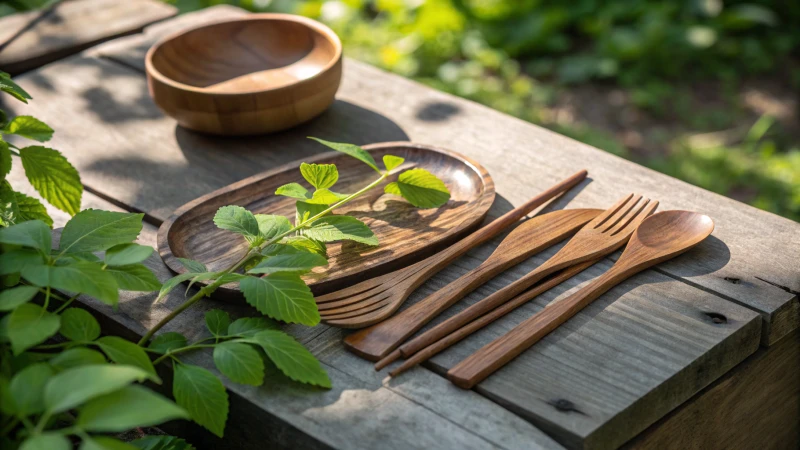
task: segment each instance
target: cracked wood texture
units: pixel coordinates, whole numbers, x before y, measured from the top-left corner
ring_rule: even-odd
[[[0,69],[14,75],[40,66],[78,52],[100,42],[140,31],[147,25],[174,16],[177,12],[176,8],[158,0],[70,0],[58,3],[50,8],[13,15],[0,18]]]
[[[181,205],[213,190],[284,163],[325,151],[324,147],[304,139],[309,135],[361,144],[397,140],[413,140],[454,150],[480,161],[494,177],[498,196],[489,215],[494,218],[585,165],[593,179],[557,201],[555,207],[606,207],[621,196],[635,190],[661,201],[662,209],[690,209],[709,214],[718,225],[714,235],[697,248],[654,270],[648,270],[617,286],[472,391],[461,392],[439,376],[473,352],[557,298],[568,294],[609,268],[613,260],[605,260],[432,359],[427,365],[388,382],[366,362],[343,350],[341,339],[348,332],[323,326],[286,328],[321,358],[335,383],[332,391],[312,390],[276,379],[260,389],[227,384],[233,396],[228,433],[255,447],[271,441],[277,447],[438,448],[529,447],[612,448],[625,443],[735,367],[764,344],[774,343],[797,327],[799,279],[795,259],[800,249],[800,225],[707,192],[481,106],[430,89],[351,60],[345,60],[343,85],[333,106],[319,118],[294,130],[263,137],[228,139],[203,136],[182,129],[160,113],[149,98],[143,71],[143,53],[157,38],[179,28],[244,12],[231,7],[217,7],[149,27],[141,34],[113,41],[18,78],[35,99],[30,105],[5,104],[15,114],[33,114],[57,129],[51,145],[63,151],[77,167],[87,188],[122,208],[145,212],[147,221],[156,226]],[[90,299],[85,300],[117,334],[139,335],[182,300],[177,292],[165,304],[153,305],[154,294],[138,294],[125,297],[117,314]],[[500,237],[466,254],[420,288],[406,303],[411,305],[477,266],[499,244]],[[520,264],[473,292],[439,319],[444,319],[532,270],[555,252],[557,247]],[[171,324],[166,330],[198,336],[203,311],[217,306],[237,315],[254,313],[243,305],[208,301]],[[158,259],[149,261],[163,279],[169,276]],[[142,241],[154,245],[153,226],[148,226]],[[210,367],[210,355],[198,354],[193,361]],[[202,437],[202,445],[215,446],[213,438]]]

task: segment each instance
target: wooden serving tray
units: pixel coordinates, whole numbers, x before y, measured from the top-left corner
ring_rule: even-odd
[[[405,158],[403,169],[423,167],[441,178],[451,192],[451,199],[439,209],[417,209],[398,196],[385,194],[380,186],[343,207],[334,213],[352,215],[367,223],[379,239],[380,245],[376,247],[350,242],[337,242],[328,245],[329,266],[318,269],[304,277],[315,295],[335,291],[360,281],[392,271],[422,259],[446,247],[477,228],[484,218],[495,199],[494,184],[488,172],[476,162],[455,152],[407,142],[389,142],[364,146],[380,164],[383,154],[391,154]],[[279,214],[294,219],[295,200],[273,194],[279,186],[292,182],[306,184],[299,172],[300,162],[337,164],[340,177],[333,189],[338,192],[353,192],[377,178],[375,171],[363,163],[339,152],[331,152],[281,166],[273,170],[247,178],[201,197],[180,207],[163,223],[158,232],[158,251],[170,270],[180,273],[187,271],[176,258],[188,258],[204,262],[211,271],[224,269],[240,258],[246,250],[245,240],[234,233],[216,228],[212,219],[218,208],[227,205],[241,205],[254,213]],[[230,286],[222,286],[214,295],[221,297],[240,295]],[[388,178],[387,183],[395,180],[397,176]]]

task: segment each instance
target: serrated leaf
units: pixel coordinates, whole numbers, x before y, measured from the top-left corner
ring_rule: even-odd
[[[213,336],[224,336],[230,323],[230,317],[227,312],[217,309],[206,311],[205,318],[206,326]]]
[[[140,263],[149,257],[153,252],[153,248],[148,246],[141,245],[134,243],[127,243],[113,246],[106,251],[104,258],[105,264],[112,266],[122,266]]]
[[[279,195],[297,199],[304,200],[311,198],[311,194],[306,188],[299,184],[293,182],[280,186],[275,192],[276,195]]]
[[[261,278],[253,277],[247,277],[240,281],[240,289],[248,303],[255,307],[259,312],[275,319],[290,323],[300,323],[311,327],[319,323],[320,317],[316,304],[309,288],[296,274],[279,273],[270,276]]]
[[[94,341],[107,356],[109,359],[120,365],[125,365],[137,367],[145,371],[150,375],[151,379],[159,380],[152,363],[144,349],[133,343],[122,338],[114,336],[106,336]]]
[[[180,262],[189,272],[198,273],[207,272],[208,270],[206,266],[202,263],[198,261],[185,258],[177,258]]]
[[[248,240],[257,238],[259,235],[259,226],[255,217],[251,212],[240,206],[230,205],[219,208],[213,219],[214,223],[218,228],[234,232],[245,236]]]
[[[162,354],[175,349],[187,346],[188,344],[186,337],[179,333],[175,332],[166,332],[156,336],[147,347]]]
[[[59,151],[41,146],[30,146],[20,149],[19,153],[26,175],[31,184],[44,199],[57,208],[71,215],[77,214],[80,208],[83,187],[77,171]]]
[[[102,251],[119,244],[129,243],[135,240],[141,231],[143,214],[139,213],[126,213],[87,209],[78,213],[65,225],[61,238],[59,248],[62,254],[68,252],[72,253]]]
[[[63,370],[75,367],[93,364],[102,364],[106,363],[106,359],[104,355],[98,351],[82,347],[78,347],[68,349],[59,353],[49,361],[50,365],[59,370]]]
[[[80,446],[78,450],[137,450],[137,448],[120,440],[106,436],[90,436],[84,435]]]
[[[378,169],[374,159],[367,151],[356,145],[345,143],[336,143],[319,139],[311,136],[310,139],[314,140],[328,147],[353,157],[363,162],[375,170],[375,171],[380,173],[380,170]]]
[[[313,204],[303,201],[296,201],[296,213],[295,226],[313,217],[327,209],[327,206],[322,204]]]
[[[300,172],[306,181],[317,189],[324,189],[332,187],[337,182],[339,177],[337,167],[332,164],[315,164],[301,163],[300,168]]]
[[[327,258],[327,247],[323,242],[304,236],[293,236],[286,239],[286,240],[282,243],[295,249],[318,254],[323,257]]]
[[[106,364],[86,365],[68,369],[50,378],[45,387],[44,403],[47,411],[51,413],[57,413],[71,409],[91,399],[117,390],[134,382],[153,378],[148,373],[138,367]]]
[[[331,388],[331,383],[324,369],[313,355],[292,337],[280,331],[268,330],[256,334],[251,338],[240,340],[261,346],[275,365],[287,376],[293,380],[327,388]]]
[[[39,290],[35,287],[31,286],[19,286],[12,288],[3,290],[0,294],[0,311],[11,311],[20,305],[28,302],[35,297]]]
[[[38,414],[44,411],[44,391],[47,381],[55,374],[49,364],[45,363],[36,363],[26,367],[17,373],[11,380],[9,385],[9,389],[14,407],[15,413],[20,416],[26,416],[34,414]]]
[[[177,403],[187,411],[193,420],[219,437],[223,437],[225,425],[227,419],[229,406],[227,393],[221,381],[212,373],[201,367],[179,363],[174,366],[173,395]]]
[[[265,240],[270,240],[281,234],[288,232],[292,227],[291,223],[288,218],[278,215],[274,215],[256,214],[255,217],[257,221],[260,235]]]
[[[0,71],[0,91],[6,92],[24,103],[27,103],[27,99],[33,98],[23,89],[14,82],[11,78],[9,74],[4,72]]]
[[[9,174],[12,167],[12,161],[10,149],[8,143],[6,142],[0,137],[0,178],[5,178],[5,176]]]
[[[350,240],[365,244],[374,246],[379,244],[378,240],[368,226],[359,220],[351,216],[338,215],[324,217],[315,222],[312,226],[304,231],[305,236],[324,242],[329,242],[343,240]]]
[[[94,398],[81,407],[76,422],[76,426],[83,430],[102,433],[127,431],[132,428],[156,425],[169,420],[189,417],[187,412],[174,403],[148,389],[141,386],[132,385],[99,397]]]
[[[261,331],[272,329],[278,329],[277,323],[262,317],[244,317],[236,320],[229,325],[227,332],[227,336],[233,336],[246,337],[254,335]]]
[[[260,386],[263,382],[264,374],[264,364],[261,355],[249,345],[243,343],[229,342],[224,342],[214,347],[213,358],[216,366],[219,371],[234,382],[256,386]]]
[[[406,171],[400,174],[397,181],[388,184],[384,189],[386,193],[402,196],[413,205],[419,208],[435,208],[443,205],[450,199],[450,195],[449,191],[443,182],[425,169],[418,168]]]
[[[0,179],[0,227],[8,227],[18,223],[23,222],[17,201],[17,197],[15,192],[7,180]]]
[[[31,116],[16,116],[11,122],[7,123],[3,131],[6,134],[13,134],[17,135],[41,142],[45,142],[51,139],[54,131],[53,129],[43,122]]]
[[[162,436],[146,436],[146,437],[131,441],[130,444],[141,450],[197,450],[193,446],[182,439],[172,436],[160,435]]]
[[[20,272],[28,267],[35,267],[44,265],[43,255],[37,250],[26,248],[22,248],[2,253],[0,253],[0,275],[7,275]]]
[[[309,271],[316,267],[328,265],[328,261],[323,257],[314,253],[298,253],[294,254],[288,254],[272,256],[265,259],[253,268],[248,271],[248,273],[259,274],[270,274],[280,272],[287,272],[304,273]]]
[[[53,221],[47,212],[46,207],[37,199],[18,192],[14,192],[19,213],[20,221],[40,220],[46,223],[51,229],[53,225]]]
[[[34,248],[49,256],[51,249],[51,234],[49,226],[41,221],[36,220],[19,223],[5,228],[0,228],[0,243],[18,245]]]
[[[165,296],[178,285],[183,282],[189,280],[198,276],[203,275],[203,273],[185,273],[179,274],[172,278],[166,281],[162,286],[157,297],[157,301]]]
[[[320,205],[324,205],[328,206],[343,200],[347,198],[349,195],[336,193],[327,189],[317,189],[313,194],[311,199],[306,200],[306,203]]]
[[[383,155],[383,162],[385,167],[388,172],[395,168],[401,165],[406,159],[392,155]]]
[[[107,267],[104,271],[111,275],[121,290],[147,292],[159,290],[161,288],[161,284],[154,274],[147,267],[142,264],[130,264],[132,265]]]
[[[79,308],[69,308],[61,314],[61,324],[60,333],[71,341],[92,341],[98,338],[101,332],[99,322],[88,312]]]
[[[84,293],[96,298],[110,305],[116,305],[119,298],[118,286],[112,275],[103,270],[99,263],[83,261],[61,266],[27,266],[21,272],[22,277],[33,285],[67,291],[75,293]]]
[[[29,348],[41,343],[58,332],[61,321],[59,316],[48,312],[39,306],[31,303],[26,303],[19,306],[9,314],[6,332],[10,341],[14,355],[18,355]]]
[[[56,432],[49,432],[28,437],[17,450],[70,450],[72,446],[69,440],[64,436]],[[2,87],[2,80],[0,80],[0,87]]]

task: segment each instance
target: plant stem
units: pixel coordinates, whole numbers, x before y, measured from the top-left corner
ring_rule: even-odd
[[[57,314],[61,312],[65,309],[77,298],[79,294],[75,294],[75,295],[68,299],[69,300],[63,301],[65,302],[52,313]]]
[[[380,177],[368,185],[331,206],[314,216],[301,222],[285,232],[277,235],[265,242],[254,248],[249,250],[237,263],[224,270],[218,279],[211,284],[201,289],[194,295],[166,316],[144,335],[138,343],[139,346],[145,346],[155,333],[180,314],[204,297],[213,293],[223,283],[219,280],[223,275],[236,272],[252,257],[259,254],[260,250],[267,246],[277,242],[288,235],[298,230],[309,226],[315,221],[330,213],[335,209],[340,207],[360,196],[377,186],[389,176],[390,172],[386,170]],[[165,357],[160,357],[155,361],[161,361]]]
[[[179,348],[170,351],[153,361],[153,365],[157,364],[167,358],[172,357],[177,354],[196,349],[203,348],[212,348],[216,345],[212,344],[194,344]]]

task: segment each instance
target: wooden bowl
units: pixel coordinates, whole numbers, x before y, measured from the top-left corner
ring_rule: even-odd
[[[150,94],[160,109],[184,127],[197,131],[221,135],[250,135],[278,131],[306,122],[323,112],[333,101],[340,82],[342,70],[342,48],[338,36],[325,25],[305,17],[286,14],[255,14],[244,17],[205,25],[169,36],[154,45],[147,53],[145,63]]]

